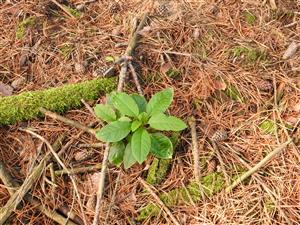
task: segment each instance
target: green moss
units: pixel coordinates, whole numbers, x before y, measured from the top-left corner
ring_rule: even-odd
[[[154,158],[148,170],[148,172],[146,180],[149,184],[153,185],[156,184],[156,172],[158,168],[159,160],[156,158]]]
[[[235,86],[229,84],[226,89],[225,92],[226,95],[233,100],[236,101],[243,103],[244,101],[243,97],[242,96],[238,90]]]
[[[100,95],[112,91],[116,86],[114,77],[109,79],[97,79],[76,84],[68,84],[61,87],[46,89],[48,90],[26,92],[19,95],[0,98],[0,125],[6,125],[13,124],[19,121],[31,119],[42,115],[38,110],[42,107],[55,112],[62,113],[69,109],[74,108],[81,106],[81,99],[90,100],[96,99]]]
[[[275,122],[272,120],[266,119],[268,120],[263,121],[259,126],[259,127],[265,135],[266,134],[272,134],[272,135],[276,134],[277,130],[277,126],[276,122]]]
[[[69,13],[75,17],[75,18],[79,18],[81,16],[81,12],[76,9],[66,6],[65,7]]]
[[[25,35],[27,28],[28,28],[34,25],[36,21],[35,17],[29,17],[25,19],[18,24],[16,32],[16,38],[19,39],[23,39],[23,38]]]
[[[246,63],[252,63],[263,60],[266,60],[266,52],[262,50],[247,46],[237,46],[230,50],[230,54],[234,57],[242,58],[244,59]]]
[[[65,59],[69,58],[71,54],[74,50],[74,46],[73,46],[70,44],[67,43],[65,44],[61,47],[60,46],[60,51],[63,56]]]
[[[276,207],[274,203],[270,197],[269,197],[265,199],[264,204],[265,207],[268,212],[269,213],[271,214],[275,212],[276,211]]]
[[[160,198],[168,208],[172,207],[181,203],[189,203],[191,200],[195,202],[201,200],[201,194],[198,182],[192,182],[184,188],[177,188],[170,191],[166,193],[159,195]],[[212,173],[208,175],[203,177],[202,177],[200,181],[205,193],[205,195],[209,197],[218,192],[223,188],[225,184],[223,174],[219,173]],[[139,216],[137,218],[138,221],[141,221],[147,218],[152,217],[158,215],[161,210],[159,206],[153,203],[150,203],[144,207],[140,212]]]
[[[254,25],[256,21],[256,19],[257,19],[255,15],[248,11],[244,11],[243,14],[245,21],[250,25]]]
[[[177,69],[173,68],[169,70],[166,72],[166,75],[171,78],[177,78],[181,76],[181,71]]]

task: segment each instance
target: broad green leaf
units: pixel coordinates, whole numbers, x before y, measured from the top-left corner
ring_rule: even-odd
[[[131,147],[131,143],[129,142],[126,147],[124,154],[123,160],[124,164],[124,168],[127,169],[129,168],[137,162],[132,153]]]
[[[135,102],[133,98],[127,94],[122,92],[114,92],[110,95],[112,103],[115,108],[121,112],[121,114],[133,117],[137,117],[139,114],[139,110],[138,106]]]
[[[168,159],[172,158],[173,152],[173,147],[172,143],[169,138],[164,135],[160,133],[153,133],[155,134],[151,134],[151,151],[156,157],[164,159]]]
[[[275,122],[272,120],[266,119],[268,120],[263,121],[259,126],[260,129],[266,134],[276,134],[277,130],[277,126],[276,122]]]
[[[118,121],[124,121],[131,122],[131,119],[129,117],[123,116],[119,118]]]
[[[121,141],[119,142],[113,143],[110,148],[109,153],[109,154],[108,158],[109,162],[119,167],[121,164],[122,163],[125,149],[125,146],[123,142]]]
[[[113,109],[110,105],[97,104],[94,108],[95,115],[100,119],[107,122],[111,122],[116,120],[116,115]]]
[[[140,113],[145,112],[146,112],[147,101],[146,100],[143,96],[136,94],[131,94],[130,96],[132,97],[138,106],[139,110]]]
[[[152,97],[147,105],[146,110],[146,112],[150,115],[154,115],[156,114],[165,112],[170,105],[173,99],[173,89],[169,88],[159,92],[152,96]]]
[[[138,119],[144,124],[146,124],[148,122],[149,116],[146,112],[141,112],[143,113],[139,114]]]
[[[136,120],[132,122],[131,127],[131,131],[133,132],[137,130],[142,124],[142,122],[137,120]]]
[[[115,121],[105,126],[98,131],[96,133],[96,138],[104,142],[117,142],[121,140],[127,136],[130,132],[131,128],[131,123],[126,121]]]
[[[159,114],[157,114],[151,117],[148,123],[149,124],[151,128],[153,128],[157,130],[166,131],[179,131],[184,129],[188,127],[187,126],[181,119],[171,116],[166,116],[165,114],[161,113]]]
[[[146,159],[150,151],[151,143],[151,139],[149,134],[146,129],[142,128],[140,128],[132,134],[131,145],[132,153],[134,157],[140,164],[144,162]]]
[[[106,56],[105,59],[105,61],[110,62],[114,62],[115,60],[116,59],[112,56]]]

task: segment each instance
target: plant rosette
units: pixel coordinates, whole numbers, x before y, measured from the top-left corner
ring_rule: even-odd
[[[108,97],[107,104],[99,104],[95,106],[94,110],[97,117],[108,123],[96,132],[96,138],[104,142],[112,143],[111,145],[108,160],[114,165],[119,166],[123,163],[126,170],[136,163],[142,164],[151,153],[157,158],[168,159],[172,158],[173,152],[173,146],[171,140],[160,131],[180,131],[187,128],[187,124],[180,119],[173,116],[168,116],[165,113],[173,100],[173,89],[169,88],[154,94],[148,103],[143,96],[136,94],[129,95],[123,92],[112,92]]]

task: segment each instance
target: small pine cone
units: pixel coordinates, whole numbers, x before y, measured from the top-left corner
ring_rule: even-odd
[[[271,82],[267,80],[264,80],[257,83],[257,88],[262,91],[268,92],[273,90],[273,86],[272,82]]]
[[[86,208],[90,211],[94,211],[96,206],[96,200],[97,202],[96,195],[93,195],[89,197],[88,200],[86,204]]]
[[[121,12],[121,7],[119,3],[115,2],[113,2],[109,7],[109,11],[111,14],[115,14],[119,12],[120,10]]]
[[[165,3],[164,4],[160,4],[155,10],[156,17],[157,16],[161,17],[165,17],[169,16],[170,12],[170,8],[169,4]]]
[[[95,155],[94,151],[82,151],[75,153],[74,158],[75,161],[83,161],[90,158]]]
[[[97,77],[101,76],[99,77],[112,77],[117,75],[117,72],[115,68],[109,69],[112,67],[110,66],[103,66],[98,68],[93,72],[93,76]]]
[[[218,130],[212,135],[211,140],[215,142],[220,142],[228,139],[228,135],[226,131],[223,129],[222,130]]]

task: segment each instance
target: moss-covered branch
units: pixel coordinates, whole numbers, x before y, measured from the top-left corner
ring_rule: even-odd
[[[6,97],[0,97],[0,125],[6,125],[13,124],[19,121],[31,119],[42,115],[39,110],[41,107],[55,112],[62,113],[72,108],[76,108],[82,105],[81,99],[88,100],[93,100],[100,96],[99,95],[111,92],[116,86],[116,82],[115,78],[111,78],[107,79],[97,79],[89,81],[82,82],[77,84],[68,84],[61,87],[47,89],[47,90],[25,92],[19,95],[12,96]]]
[[[166,193],[161,194],[159,196],[162,201],[167,207],[171,207],[179,204],[180,203],[188,203],[192,201],[195,202],[201,200],[201,194],[198,182],[192,182],[185,187],[181,188],[177,188]],[[212,173],[208,175],[201,178],[200,182],[204,191],[205,195],[209,197],[223,189],[225,185],[224,177],[222,173]],[[152,217],[158,215],[161,210],[159,206],[153,203],[149,203],[141,210],[140,214],[137,218],[138,221],[141,221],[147,218]]]

